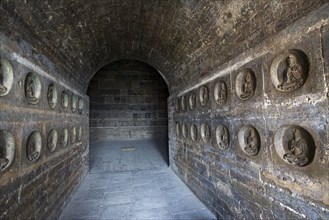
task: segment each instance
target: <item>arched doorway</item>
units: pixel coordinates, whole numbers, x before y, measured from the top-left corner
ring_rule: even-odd
[[[167,86],[160,74],[153,68],[146,63],[134,60],[118,60],[107,65],[100,69],[94,76],[90,82],[87,93],[90,98],[90,112],[89,116],[90,132],[90,172],[122,171],[160,168],[168,165],[169,161],[168,157],[168,129],[167,98],[169,94]]]

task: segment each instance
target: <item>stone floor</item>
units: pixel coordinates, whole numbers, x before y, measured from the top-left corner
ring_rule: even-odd
[[[215,217],[185,185],[180,180],[168,167],[160,152],[158,147],[154,147],[156,142],[144,141],[136,141],[134,142],[110,142],[93,144],[90,149],[91,170],[63,211],[60,219],[64,220],[71,219],[216,219]],[[113,149],[108,147],[113,145]],[[131,150],[134,146],[135,150]]]

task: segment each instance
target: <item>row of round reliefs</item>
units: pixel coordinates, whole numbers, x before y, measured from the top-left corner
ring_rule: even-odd
[[[28,102],[34,105],[38,103],[42,94],[42,86],[41,82],[39,78],[35,73],[29,73],[26,75],[24,88],[25,92],[25,96]],[[14,76],[13,75],[13,70],[12,66],[8,60],[4,58],[1,58],[0,63],[0,96],[4,96],[8,94],[12,88]],[[48,89],[47,96],[48,103],[50,108],[54,109],[58,101],[58,92],[55,85],[51,84]],[[80,114],[82,114],[84,104],[82,98],[78,98],[76,95],[72,94],[71,99],[71,108],[72,112],[76,112],[77,107]],[[68,109],[69,101],[69,94],[64,90],[61,94],[61,105],[64,112]]]
[[[15,153],[15,140],[13,134],[5,130],[0,130],[0,171],[6,170],[12,163],[14,159]],[[33,131],[29,136],[27,141],[26,148],[26,156],[27,160],[33,162],[37,161],[40,156],[41,152],[42,144],[42,134],[38,131]],[[48,134],[47,143],[47,147],[50,152],[54,152],[59,142],[62,147],[67,147],[68,143],[68,139],[69,133],[67,128],[63,128],[61,133],[60,138],[58,134],[57,129],[51,129]],[[80,127],[78,128],[78,132],[76,127],[72,127],[70,132],[71,138],[71,142],[73,145],[77,141],[82,141],[82,128]]]
[[[270,70],[271,80],[274,87],[281,92],[291,92],[303,86],[307,79],[309,70],[308,57],[303,51],[294,49],[295,50],[290,50],[276,57],[271,66]],[[251,69],[247,68],[239,72],[236,78],[235,85],[235,93],[239,99],[245,101],[250,99],[254,96],[257,82],[255,73]],[[222,80],[218,80],[214,85],[213,96],[218,106],[222,106],[226,103],[228,94],[226,82]],[[204,85],[199,88],[199,102],[202,107],[206,106],[209,100],[209,91],[208,86]],[[176,111],[183,110],[184,112],[187,108],[186,98],[184,94],[181,98],[176,100]],[[189,95],[189,107],[191,111],[195,108],[196,100],[196,96],[193,90]]]
[[[274,146],[277,153],[285,162],[294,165],[301,167],[305,166],[312,162],[315,155],[315,146],[314,139],[307,130],[299,126],[291,125],[280,127],[277,131],[274,138]],[[238,130],[238,142],[239,146],[244,153],[250,156],[255,156],[260,152],[261,141],[259,133],[256,128],[250,125],[245,125]],[[230,140],[230,134],[228,128],[223,125],[218,125],[215,130],[216,147],[220,149],[225,150],[229,148]],[[176,135],[186,138],[188,137],[188,132],[190,132],[190,137],[195,143],[199,138],[198,128],[197,124],[192,124],[189,131],[187,123],[180,123],[176,122]],[[211,131],[210,126],[206,123],[202,123],[200,127],[200,136],[204,143],[210,143],[211,139]]]

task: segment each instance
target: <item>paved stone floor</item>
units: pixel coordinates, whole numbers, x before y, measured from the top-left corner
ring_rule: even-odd
[[[185,185],[180,180],[168,167],[160,152],[157,147],[153,147],[155,142],[143,141],[133,142],[118,142],[98,143],[90,148],[91,170],[63,211],[60,219],[64,220],[71,219],[179,219],[216,219],[215,217]],[[122,148],[127,149],[122,152]],[[115,146],[110,149],[109,146]],[[131,151],[134,146],[135,150]]]

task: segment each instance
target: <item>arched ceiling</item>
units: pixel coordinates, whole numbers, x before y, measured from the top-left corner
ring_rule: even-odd
[[[288,25],[323,4],[327,0],[275,0],[271,1],[259,0],[95,0],[26,0],[19,1],[6,0],[0,0],[0,31],[16,39],[22,39],[32,45],[39,53],[44,55],[57,65],[59,69],[71,79],[77,82],[82,90],[86,91],[89,82],[97,70],[109,62],[120,59],[137,59],[148,63],[161,72],[173,92],[178,91],[186,83],[194,79],[202,77],[220,65],[286,27]]]

